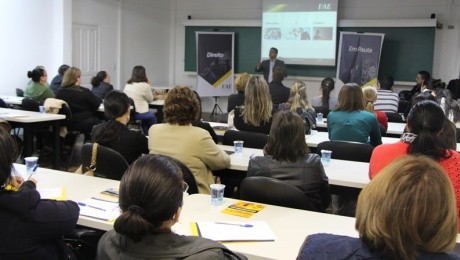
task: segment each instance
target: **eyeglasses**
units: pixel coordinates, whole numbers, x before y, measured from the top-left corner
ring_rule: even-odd
[[[187,193],[188,189],[189,189],[189,185],[185,182],[184,181],[182,185],[183,187],[183,192],[186,193]]]

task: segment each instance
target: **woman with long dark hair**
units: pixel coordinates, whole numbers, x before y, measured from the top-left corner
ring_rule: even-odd
[[[305,124],[297,113],[290,111],[281,111],[274,115],[273,123],[270,132],[268,142],[264,149],[265,156],[255,157],[250,160],[247,173],[247,177],[254,176],[263,176],[278,179],[297,187],[302,190],[314,206],[314,210],[324,212],[330,202],[331,198],[328,180],[326,175],[320,158],[317,154],[311,153],[305,141]]]
[[[333,110],[336,108],[338,101],[337,97],[333,96],[331,96],[331,92],[334,90],[335,84],[334,80],[332,78],[326,77],[328,78],[323,79],[321,83],[320,89],[321,95],[312,98],[312,105],[315,109],[315,110],[323,112],[323,117],[327,117],[328,112]]]
[[[106,71],[99,71],[96,75],[96,76],[91,79],[92,91],[95,95],[102,99],[104,99],[105,95],[110,91],[113,90],[113,86],[110,83],[111,79],[109,75],[108,75]]]

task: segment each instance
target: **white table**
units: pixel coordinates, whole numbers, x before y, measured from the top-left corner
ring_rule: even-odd
[[[406,124],[404,123],[402,123],[388,122],[388,127],[386,132],[387,134],[396,135],[401,135],[404,131]],[[317,123],[317,127],[321,129],[319,130],[323,130],[327,131],[327,123],[328,122],[324,121],[320,123]]]
[[[329,184],[339,186],[362,189],[370,182],[368,174],[369,168],[369,163],[334,159],[332,159],[330,164],[324,168],[325,172],[329,179]],[[249,161],[251,156],[263,156],[263,149],[245,148],[243,150],[243,155],[232,154],[230,155],[231,163],[229,169],[247,172]],[[233,146],[219,145],[224,151],[232,151],[234,150]]]
[[[13,96],[1,95],[0,98],[4,100],[6,104],[11,105],[17,105],[21,106],[22,104],[22,99],[23,101],[24,97]]]
[[[13,122],[23,127],[24,131],[24,156],[30,156],[33,151],[33,128],[38,124],[49,123],[52,127],[53,135],[54,139],[53,148],[54,157],[53,164],[53,168],[57,169],[59,167],[60,159],[60,137],[59,135],[60,121],[65,119],[66,115],[56,114],[43,113],[14,109],[0,108],[0,118],[5,120],[9,122]]]

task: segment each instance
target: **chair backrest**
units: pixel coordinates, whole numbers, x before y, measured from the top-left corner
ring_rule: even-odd
[[[400,100],[410,101],[411,97],[410,95],[411,91],[409,90],[403,90],[399,92],[398,95]]]
[[[69,131],[72,131],[73,120],[73,116],[70,108],[67,104],[63,104],[60,110],[59,109],[59,114],[65,115],[66,117],[64,125],[65,126],[67,127]]]
[[[255,176],[251,177],[248,177],[243,180],[240,186],[240,198],[244,200],[292,208],[307,210],[315,210],[313,203],[309,201],[307,197],[299,188],[284,182],[277,179],[259,176]]]
[[[344,141],[326,141],[318,144],[316,151],[321,157],[321,150],[332,150],[332,159],[337,159],[354,161],[363,162],[369,162],[374,148],[372,145],[363,143]]]
[[[176,160],[181,169],[183,176],[184,181],[186,182],[189,187],[188,192],[188,194],[195,194],[199,193],[198,190],[197,184],[194,176],[191,170],[183,163],[178,160]]]
[[[94,176],[99,177],[116,180],[121,180],[124,173],[128,167],[128,163],[122,155],[116,151],[107,147],[98,144],[97,150],[96,163],[96,167],[94,171]],[[83,170],[85,173],[91,164],[92,153],[93,143],[87,143],[82,146],[81,153],[81,157]]]
[[[233,130],[229,130],[225,132],[223,139],[223,145],[233,145],[233,141],[237,140],[241,140],[244,141],[244,147],[262,149],[267,144],[268,140],[268,135],[262,133],[252,132]]]
[[[387,115],[388,121],[389,122],[404,123],[404,121],[402,117],[399,113],[395,113],[387,112],[385,114]]]
[[[460,128],[456,128],[456,142],[459,143],[460,143]]]
[[[22,89],[18,88],[16,88],[16,95],[19,97],[24,97],[24,91]]]
[[[39,108],[40,104],[39,102],[29,97],[24,97],[26,98],[22,99],[22,109],[25,110],[30,111],[39,112]]]
[[[0,107],[3,108],[8,108],[8,106],[3,99],[0,98]]]

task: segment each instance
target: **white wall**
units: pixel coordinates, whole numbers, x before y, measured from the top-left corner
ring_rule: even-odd
[[[119,1],[115,0],[77,0],[73,2],[72,23],[75,24],[94,25],[98,26],[100,43],[99,50],[99,59],[100,61],[98,71],[105,70],[111,77],[111,82],[116,90],[120,88],[119,81],[118,68],[119,50],[118,52],[119,41]],[[89,80],[81,83],[85,85],[90,84]]]
[[[2,29],[2,39],[0,42],[0,69],[4,74],[0,90],[0,94],[9,95],[15,95],[15,88],[24,88],[29,80],[26,72],[33,69],[40,64],[47,69],[49,81],[57,74],[57,69],[63,62],[68,61],[69,56],[65,54],[70,52],[69,46],[63,43],[69,42],[69,35],[63,31],[68,27],[68,17],[71,11],[71,0],[17,0],[13,1],[5,0],[0,0],[0,25]]]
[[[121,19],[121,80],[123,87],[125,83],[130,77],[133,66],[138,65],[142,65],[146,67],[147,77],[151,80],[153,85],[167,85],[170,83],[169,74],[170,52],[170,21],[171,11],[169,1],[159,0],[122,0]]]

